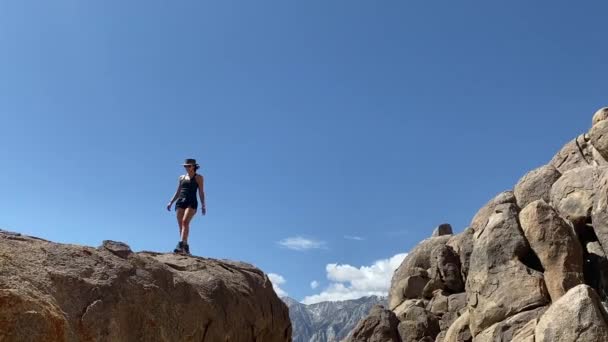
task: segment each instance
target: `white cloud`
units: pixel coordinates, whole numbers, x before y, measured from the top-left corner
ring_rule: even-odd
[[[290,237],[282,240],[278,242],[282,247],[298,251],[303,251],[311,249],[315,249],[324,248],[326,242],[310,239],[304,238],[300,236]]]
[[[364,238],[357,236],[351,236],[347,235],[343,237],[346,239],[359,241],[363,241],[364,239]]]
[[[391,279],[394,272],[399,266],[408,253],[400,253],[389,258],[376,261],[370,266],[362,266],[357,268],[347,264],[342,265],[338,264],[326,264],[327,277],[331,282],[329,286],[320,293],[305,297],[301,302],[305,304],[311,304],[326,301],[337,301],[353,299],[371,295],[384,296],[388,294]]]
[[[286,283],[286,281],[283,276],[273,273],[269,273],[268,276],[273,285],[274,290],[278,296],[279,297],[284,297],[288,296],[287,292],[286,292],[282,289],[281,289],[279,285]]]
[[[312,289],[316,289],[319,285],[319,282],[315,280],[311,282],[310,285]]]

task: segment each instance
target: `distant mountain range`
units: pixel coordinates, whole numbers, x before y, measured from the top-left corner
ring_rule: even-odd
[[[324,302],[308,305],[303,304],[289,297],[280,298],[287,304],[292,325],[293,337],[293,342],[338,342],[345,338],[361,319],[367,316],[371,308],[376,304],[386,305],[387,300],[386,297],[371,296],[353,300],[330,302]]]

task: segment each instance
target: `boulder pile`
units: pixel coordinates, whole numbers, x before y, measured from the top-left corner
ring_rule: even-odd
[[[348,342],[408,341],[465,342],[513,341],[517,342],[582,341],[608,341],[608,315],[604,306],[608,299],[608,171],[608,106],[597,111],[593,117],[590,131],[571,140],[546,164],[524,175],[512,189],[498,194],[481,208],[464,231],[454,235],[446,223],[435,229],[431,237],[419,243],[407,256],[393,275],[387,308],[377,306],[349,335]]]

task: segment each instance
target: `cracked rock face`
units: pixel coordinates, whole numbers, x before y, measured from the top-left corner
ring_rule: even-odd
[[[291,326],[286,305],[277,297],[268,278],[263,272],[249,264],[177,255],[146,252],[133,253],[126,244],[106,240],[100,248],[55,243],[0,231],[0,341],[256,341],[291,341]]]

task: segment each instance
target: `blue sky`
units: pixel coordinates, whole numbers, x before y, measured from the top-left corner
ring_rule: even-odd
[[[98,246],[104,238],[127,242],[135,250],[171,251],[178,239],[174,213],[164,209],[174,190],[184,157],[198,158],[207,183],[208,215],[193,218],[190,250],[198,255],[247,261],[272,274],[276,284],[299,301],[314,295],[373,291],[386,286],[387,269],[442,222],[450,222],[456,231],[462,231],[479,208],[496,193],[511,188],[524,173],[547,162],[563,144],[589,128],[594,110],[607,105],[606,2],[534,1],[261,1],[73,1],[4,1],[0,3],[0,144],[1,178],[0,227],[61,242]]]

